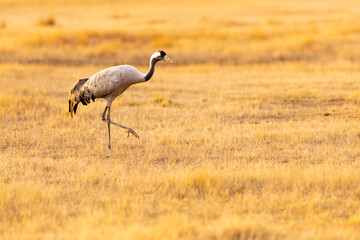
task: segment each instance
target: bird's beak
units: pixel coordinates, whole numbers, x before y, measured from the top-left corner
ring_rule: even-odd
[[[168,62],[173,63],[171,59],[166,55],[164,58],[164,60]]]

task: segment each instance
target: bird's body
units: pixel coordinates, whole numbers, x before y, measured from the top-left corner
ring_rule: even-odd
[[[83,105],[87,105],[91,100],[95,101],[96,98],[103,98],[107,100],[107,105],[101,119],[108,123],[109,139],[109,149],[111,148],[110,141],[110,123],[117,125],[126,129],[135,136],[139,136],[131,129],[110,121],[110,107],[115,98],[120,95],[130,86],[134,84],[148,81],[153,75],[156,62],[163,60],[171,62],[170,58],[167,57],[166,53],[162,51],[158,51],[153,54],[150,59],[150,67],[148,73],[144,74],[138,71],[135,67],[128,65],[121,65],[107,68],[96,73],[89,78],[80,78],[74,85],[70,91],[69,102],[69,111],[73,118],[73,113],[76,114],[77,108],[80,101]],[[108,111],[107,119],[105,119],[105,112]]]
[[[130,86],[137,83],[144,82],[145,74],[140,73],[135,67],[128,65],[121,65],[108,68],[100,71],[91,76],[88,81],[84,85],[84,87],[88,88],[93,94],[95,98],[105,98],[108,102],[112,102],[116,97],[120,95]]]

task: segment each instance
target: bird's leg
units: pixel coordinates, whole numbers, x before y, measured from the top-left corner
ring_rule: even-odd
[[[128,136],[128,138],[130,133],[132,134],[137,138],[139,138],[138,134],[132,129],[119,124],[114,122],[110,121],[110,123],[125,129],[127,129]]]
[[[110,105],[109,108],[108,106],[105,108],[104,115],[106,110],[108,107],[108,112],[107,117],[108,128],[109,142],[108,148],[111,149],[110,136],[110,121],[111,123],[110,116]]]
[[[102,119],[101,120],[105,122],[107,122],[106,118],[105,117],[106,112],[108,108],[108,106],[106,106],[104,111],[102,115]]]
[[[111,145],[110,124],[113,124],[122,128],[126,129],[128,134],[128,138],[130,133],[134,135],[137,138],[139,138],[138,134],[132,129],[127,127],[111,121],[110,116],[110,106],[106,106],[102,116],[102,120],[106,122],[107,122],[108,126],[108,130],[109,142],[108,148],[111,149]],[[107,119],[105,119],[106,110],[108,112],[107,117]]]
[[[130,128],[119,124],[111,121],[110,118],[110,106],[106,106],[106,107],[103,114],[103,121],[105,121],[108,123],[109,133],[109,149],[110,147],[110,123],[125,129],[127,130],[128,136],[128,138],[130,133],[134,135],[137,138],[139,138],[138,134],[132,129]],[[107,120],[105,120],[105,113],[107,109],[108,111],[108,115]]]

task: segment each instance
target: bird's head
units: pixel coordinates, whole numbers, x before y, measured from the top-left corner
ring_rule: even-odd
[[[164,51],[161,50],[156,52],[152,55],[151,60],[161,61],[162,60],[172,63],[172,60],[168,57]]]

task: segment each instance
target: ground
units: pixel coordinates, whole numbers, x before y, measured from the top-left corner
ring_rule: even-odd
[[[81,1],[58,0],[49,2],[23,0],[19,1],[1,0],[0,5],[0,192],[0,239],[356,239],[360,238],[360,114],[359,110],[360,96],[360,23],[360,4],[355,1],[248,1],[151,1]],[[139,139],[127,135],[124,129],[112,126],[112,151],[107,150],[107,125],[100,120],[106,101],[99,99],[87,106],[80,105],[73,120],[68,111],[68,92],[77,78],[89,76],[103,68],[119,64],[131,64],[146,73],[151,53],[163,49],[175,63],[158,62],[154,76],[149,82],[132,86],[113,103],[111,120],[132,128],[140,135]]]

